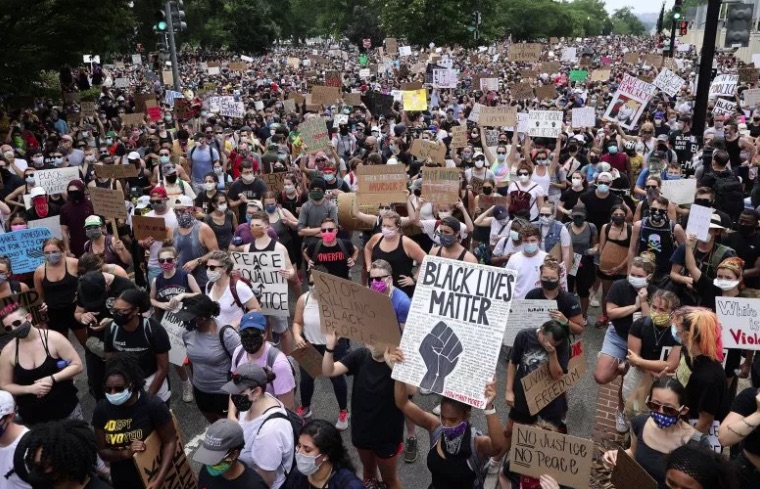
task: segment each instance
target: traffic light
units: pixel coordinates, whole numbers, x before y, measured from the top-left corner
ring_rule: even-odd
[[[171,6],[172,26],[174,31],[177,32],[187,30],[186,15],[184,9],[184,4],[183,0],[171,1]]]
[[[674,21],[679,21],[681,18],[681,12],[683,0],[676,0],[673,9],[673,17]]]
[[[166,32],[168,25],[166,17],[166,14],[164,10],[158,10],[155,15],[156,19],[156,23],[154,26],[154,31],[159,32]]]
[[[688,31],[688,22],[686,21],[681,21],[680,24],[679,28],[679,32],[680,36],[684,36],[687,35]]]
[[[726,17],[726,30],[725,43],[724,47],[729,48],[738,45],[742,47],[747,47],[749,43],[754,5],[752,4],[738,4],[734,3],[727,6]]]

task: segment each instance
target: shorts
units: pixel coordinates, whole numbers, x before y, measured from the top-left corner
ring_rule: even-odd
[[[225,394],[211,393],[206,393],[199,390],[193,385],[193,391],[196,404],[199,410],[204,413],[213,413],[226,418],[228,412],[229,400],[229,395]]]
[[[404,448],[403,441],[398,443],[386,443],[382,444],[378,447],[371,448],[369,447],[364,447],[354,444],[355,448],[359,450],[364,450],[372,452],[378,458],[386,460],[391,459],[403,452]]]
[[[288,318],[283,316],[267,316],[269,321],[269,325],[272,332],[279,334],[285,333],[288,329]]]
[[[625,360],[628,354],[628,348],[627,341],[619,336],[613,325],[609,325],[607,329],[604,339],[600,354],[604,354],[621,361]]]

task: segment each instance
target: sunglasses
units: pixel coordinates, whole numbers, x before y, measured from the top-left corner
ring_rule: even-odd
[[[170,153],[159,153],[159,156],[170,156]]]
[[[156,200],[149,200],[150,204],[159,205],[163,203],[163,199],[160,199]]]
[[[540,212],[539,217],[550,217],[553,215],[549,213],[541,213]]]
[[[658,403],[651,400],[648,396],[646,403],[647,408],[654,412],[657,412],[665,414],[669,416],[678,416],[682,408],[676,408]]]
[[[324,158],[317,158],[316,157],[315,162],[323,162],[328,161]]]
[[[171,264],[174,263],[175,258],[158,258],[158,263],[161,264],[167,263]]]
[[[17,328],[26,322],[26,320],[16,319],[18,320],[13,321],[10,325],[6,325],[4,328],[6,332],[10,332],[13,328]]]
[[[390,276],[391,275],[383,275],[385,276],[375,277],[371,277],[371,280],[375,282],[380,282],[386,278]]]
[[[497,152],[498,155],[506,155],[506,153],[504,152]]]
[[[652,186],[648,185],[644,187],[646,188],[644,189],[658,189],[659,187],[655,185]]]
[[[335,228],[322,228],[321,231],[323,233],[327,233],[337,231],[337,229]]]
[[[528,173],[518,173],[518,176],[527,176],[530,174]]]
[[[206,267],[208,271],[214,271],[218,269],[223,271],[223,267],[220,265],[208,265],[207,263]]]
[[[378,209],[381,210],[391,210],[391,206],[379,206]]]

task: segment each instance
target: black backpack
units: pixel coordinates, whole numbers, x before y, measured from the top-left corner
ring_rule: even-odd
[[[716,208],[728,214],[734,222],[738,220],[739,216],[744,208],[744,190],[741,182],[739,178],[733,174],[727,175],[720,175],[714,173],[715,182],[713,186],[716,195],[715,202]]]

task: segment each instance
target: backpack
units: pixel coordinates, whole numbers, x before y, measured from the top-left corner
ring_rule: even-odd
[[[529,219],[531,207],[536,203],[531,203],[532,197],[530,192],[538,186],[537,183],[526,191],[525,192],[518,187],[517,189],[509,193],[510,201],[508,211],[512,217],[524,217]]]
[[[267,353],[266,364],[265,366],[270,370],[272,370],[277,357],[281,352],[278,348],[270,344],[270,347]],[[238,354],[234,359],[231,364],[231,366],[235,366],[239,365],[245,351],[242,347]],[[296,373],[294,365],[286,355],[286,360],[288,360],[294,379],[296,378]],[[225,348],[225,352],[231,357],[231,355]],[[298,386],[298,383],[296,383],[296,391]],[[233,327],[231,326],[224,326],[227,327]]]
[[[219,143],[215,138],[209,145],[210,151],[210,156],[213,164],[214,159],[213,154],[213,150],[216,149],[217,151],[217,156],[221,161],[221,151]],[[198,146],[194,146],[190,151],[188,157],[192,165],[193,154],[195,150],[196,150]]]
[[[477,437],[483,434],[473,426],[471,426],[470,447],[471,454],[468,458],[468,467],[474,472],[476,476],[471,489],[483,489],[488,472],[486,465],[487,459],[482,457],[478,454],[475,441]],[[435,449],[435,446],[443,435],[443,427],[441,425],[430,433],[430,444],[431,450]]]
[[[714,174],[715,182],[713,186],[716,195],[715,202],[715,207],[729,215],[733,221],[737,221],[744,207],[744,189],[738,177],[732,174],[728,176],[720,176],[718,173]]]
[[[295,467],[296,469],[296,463],[295,459],[296,447],[298,446],[300,433],[304,423],[303,419],[296,413],[285,407],[286,414],[279,411],[269,415],[262,422],[257,431],[256,435],[257,437],[266,422],[273,419],[286,419],[290,424],[293,431],[293,456],[291,468],[291,473]],[[286,471],[285,472],[286,479],[290,472]]]
[[[229,281],[229,285],[231,294],[233,298],[235,304],[239,307],[245,312],[247,312],[246,306],[242,302],[237,291],[236,286],[238,281],[241,281],[245,284],[251,289],[258,300],[260,296],[260,293],[257,294],[252,285],[251,281],[241,276],[231,275]],[[214,283],[209,282],[206,286],[206,294],[208,295],[213,284]]]

